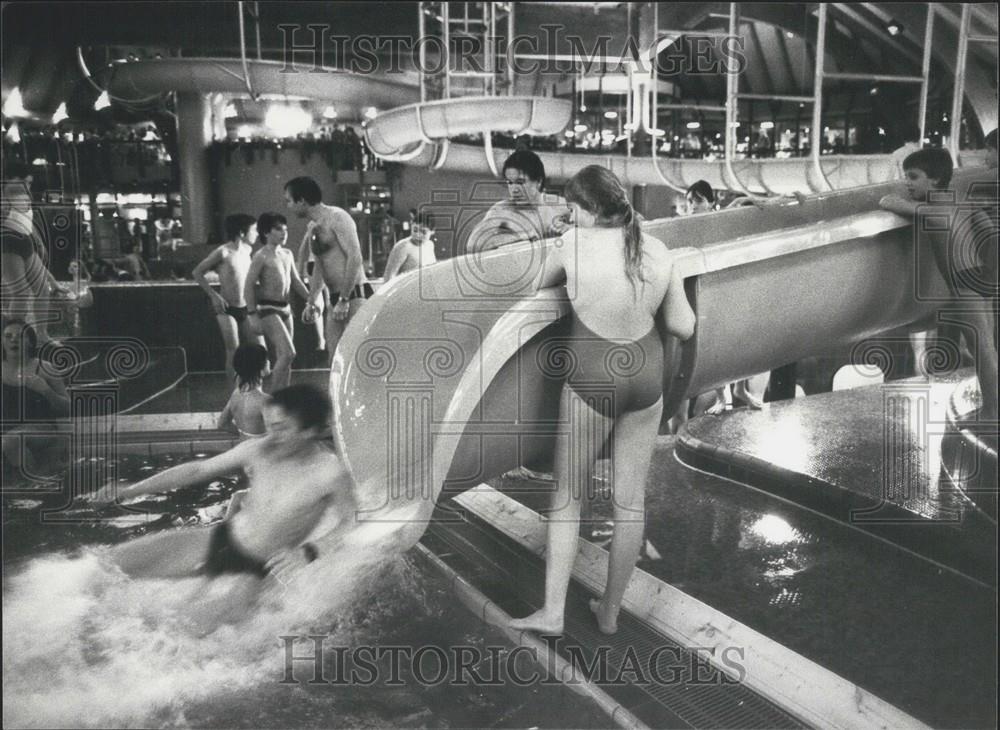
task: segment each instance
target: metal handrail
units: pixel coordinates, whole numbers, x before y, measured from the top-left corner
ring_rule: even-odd
[[[957,54],[954,90],[952,102],[951,123],[949,147],[954,163],[957,165],[959,161],[962,107],[964,99],[965,77],[969,36],[969,28],[971,8],[969,3],[963,3],[959,29],[959,40]]]
[[[822,88],[824,76],[825,50],[827,15],[828,6],[824,3],[819,3],[819,19],[814,70],[813,112],[810,139],[810,155],[816,180],[825,186],[825,190],[832,190],[833,187],[822,168],[820,160],[820,153],[822,142]]]

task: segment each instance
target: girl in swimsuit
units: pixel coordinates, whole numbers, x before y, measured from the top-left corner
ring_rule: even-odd
[[[668,333],[686,341],[694,332],[695,316],[687,300],[671,254],[662,242],[644,235],[625,189],[609,169],[589,165],[572,178],[565,189],[576,226],[547,249],[540,286],[552,286],[565,279],[572,308],[571,336],[566,340],[548,342],[540,357],[550,363],[565,364],[555,456],[556,482],[549,517],[545,605],[539,612],[510,624],[516,628],[561,634],[568,584],[577,548],[582,494],[591,483],[593,463],[609,438],[613,456],[614,531],[610,550],[609,571],[604,597],[591,603],[601,630],[613,634],[625,589],[637,559],[644,534],[644,487],[662,411],[663,363],[663,335]]]
[[[258,344],[242,344],[236,350],[233,357],[233,367],[236,374],[237,386],[231,395],[218,421],[218,429],[225,430],[234,427],[242,439],[255,438],[266,434],[262,410],[268,400],[261,385],[269,370],[266,348]]]

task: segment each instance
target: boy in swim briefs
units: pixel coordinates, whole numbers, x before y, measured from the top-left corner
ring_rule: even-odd
[[[251,265],[251,247],[249,237],[255,222],[251,216],[244,214],[234,214],[225,218],[226,242],[214,250],[195,267],[193,277],[209,297],[226,351],[225,368],[228,382],[232,382],[235,375],[232,363],[234,354],[240,342],[253,341],[262,342],[261,338],[250,335],[244,291],[245,281]],[[216,293],[206,277],[207,272],[215,270],[219,278],[220,291]]]
[[[244,287],[249,319],[253,331],[261,333],[276,355],[270,386],[271,391],[287,386],[290,381],[292,363],[296,354],[294,343],[294,324],[289,298],[292,287],[301,296],[308,300],[309,293],[296,268],[293,255],[285,246],[288,234],[286,219],[282,215],[274,213],[263,213],[257,221],[257,231],[266,244],[253,256]]]

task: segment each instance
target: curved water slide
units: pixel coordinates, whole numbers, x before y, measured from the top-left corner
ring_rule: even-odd
[[[143,98],[167,91],[202,93],[249,93],[316,99],[352,105],[390,109],[367,123],[365,133],[374,153],[386,159],[419,166],[480,174],[495,174],[511,151],[493,149],[489,143],[482,147],[449,142],[452,136],[496,131],[545,135],[559,133],[569,122],[573,108],[570,101],[539,97],[464,98],[435,102],[419,102],[419,88],[414,77],[360,74],[324,67],[291,66],[276,61],[248,60],[229,58],[169,58],[113,63],[108,88],[115,96],[127,99]],[[613,170],[626,184],[663,185],[664,177],[679,188],[704,178],[717,189],[734,188],[723,160],[683,160],[617,155],[544,152],[539,154],[551,179],[567,179],[587,165],[598,164]],[[817,177],[808,158],[737,160],[733,164],[737,184],[756,194],[789,194],[799,191],[827,189]],[[827,156],[820,160],[824,175],[835,190],[887,181],[896,177],[888,155]],[[983,153],[963,153],[959,162],[964,166],[983,165]]]
[[[536,290],[535,281],[551,241],[517,244],[477,256],[453,258],[391,281],[353,319],[338,347],[330,378],[337,442],[353,473],[364,510],[374,519],[426,520],[441,492],[461,492],[522,464],[543,467],[551,457],[565,353],[560,344],[569,307],[566,287]],[[684,397],[801,359],[830,352],[931,316],[946,294],[946,286],[928,254],[917,255],[910,223],[878,208],[878,200],[893,186],[884,184],[814,196],[804,202],[648,222],[645,230],[673,248],[698,320],[695,336],[685,343],[663,336],[665,409],[671,412]],[[955,177],[959,189],[987,175],[963,172]],[[887,354],[875,342],[866,358],[875,361]]]
[[[664,185],[664,177],[676,187],[685,188],[702,178],[716,189],[735,189],[723,160],[653,158],[641,156],[536,151],[543,163],[548,178],[567,180],[585,166],[597,164],[609,168],[627,185]],[[817,178],[811,160],[803,158],[735,160],[733,166],[736,182],[755,194],[791,195],[797,192],[822,191],[826,189],[824,182]],[[449,143],[445,161],[441,161],[445,140],[433,145],[427,145],[403,161],[410,165],[481,174],[500,168],[512,150],[492,149],[466,144]],[[870,185],[897,179],[898,175],[888,154],[871,155],[835,155],[821,157],[821,167],[832,188],[838,190]],[[977,167],[985,165],[985,153],[973,151],[960,154],[960,165],[967,167]],[[368,134],[378,134],[377,118],[368,124]],[[417,145],[411,138],[409,145]]]
[[[166,58],[131,62],[125,61],[114,63],[108,85],[110,92],[122,98],[138,98],[168,91],[203,93],[252,93],[350,103],[360,106],[390,107],[417,101],[420,90],[414,81],[407,81],[405,75],[392,76],[358,74],[321,66],[314,67],[307,64],[287,65],[277,61],[247,60],[245,68],[240,58]]]
[[[493,175],[500,176],[491,144],[491,131],[544,136],[557,134],[565,128],[572,117],[573,105],[570,101],[543,97],[509,96],[447,99],[402,106],[384,113],[366,123],[365,132],[368,145],[377,156],[387,160],[405,162],[420,158],[429,146],[433,153],[431,165],[435,170],[445,166],[450,148],[450,137],[483,133],[485,145],[483,158]]]

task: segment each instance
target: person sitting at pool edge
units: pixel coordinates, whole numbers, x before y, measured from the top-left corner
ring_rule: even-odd
[[[950,154],[944,149],[928,148],[913,153],[904,160],[906,195],[890,194],[880,200],[881,207],[914,222],[917,246],[931,247],[938,268],[949,288],[948,318],[963,328],[963,335],[974,352],[976,372],[980,387],[982,403],[977,420],[990,424],[997,422],[997,344],[996,340],[997,272],[997,225],[983,209],[955,205],[954,200],[935,200],[931,192],[947,190],[951,181],[953,168]],[[935,230],[922,223],[925,216],[947,214],[950,223],[948,231]]]
[[[70,414],[70,401],[63,379],[44,366],[38,355],[38,338],[33,328],[21,320],[11,320],[3,325],[2,360],[2,426],[3,434],[2,449],[5,460],[23,474],[33,474],[41,465],[50,466],[55,462],[60,446],[65,446],[65,440],[51,436],[30,434],[31,428],[43,424],[68,423],[67,419]]]
[[[212,458],[184,463],[128,487],[108,484],[90,499],[96,506],[192,486],[222,476],[245,472],[250,482],[246,492],[235,495],[225,521],[207,527],[186,527],[147,535],[113,548],[112,560],[130,577],[154,578],[216,577],[227,573],[238,577],[221,598],[191,606],[200,618],[238,619],[240,611],[248,607],[271,576],[284,583],[296,569],[332,553],[345,532],[355,523],[355,502],[351,480],[342,460],[320,439],[330,419],[331,407],[327,394],[310,385],[294,385],[271,394],[262,410],[268,433],[264,438],[246,440],[226,452]],[[322,524],[323,535],[313,543],[307,539]],[[200,589],[193,592],[193,598],[204,593]]]
[[[255,438],[265,434],[265,425],[263,417],[263,409],[267,402],[267,397],[261,385],[269,370],[267,352],[263,345],[247,343],[239,346],[234,354],[233,367],[236,373],[237,384],[221,414],[218,423],[218,428],[223,431],[233,427],[242,438]]]

